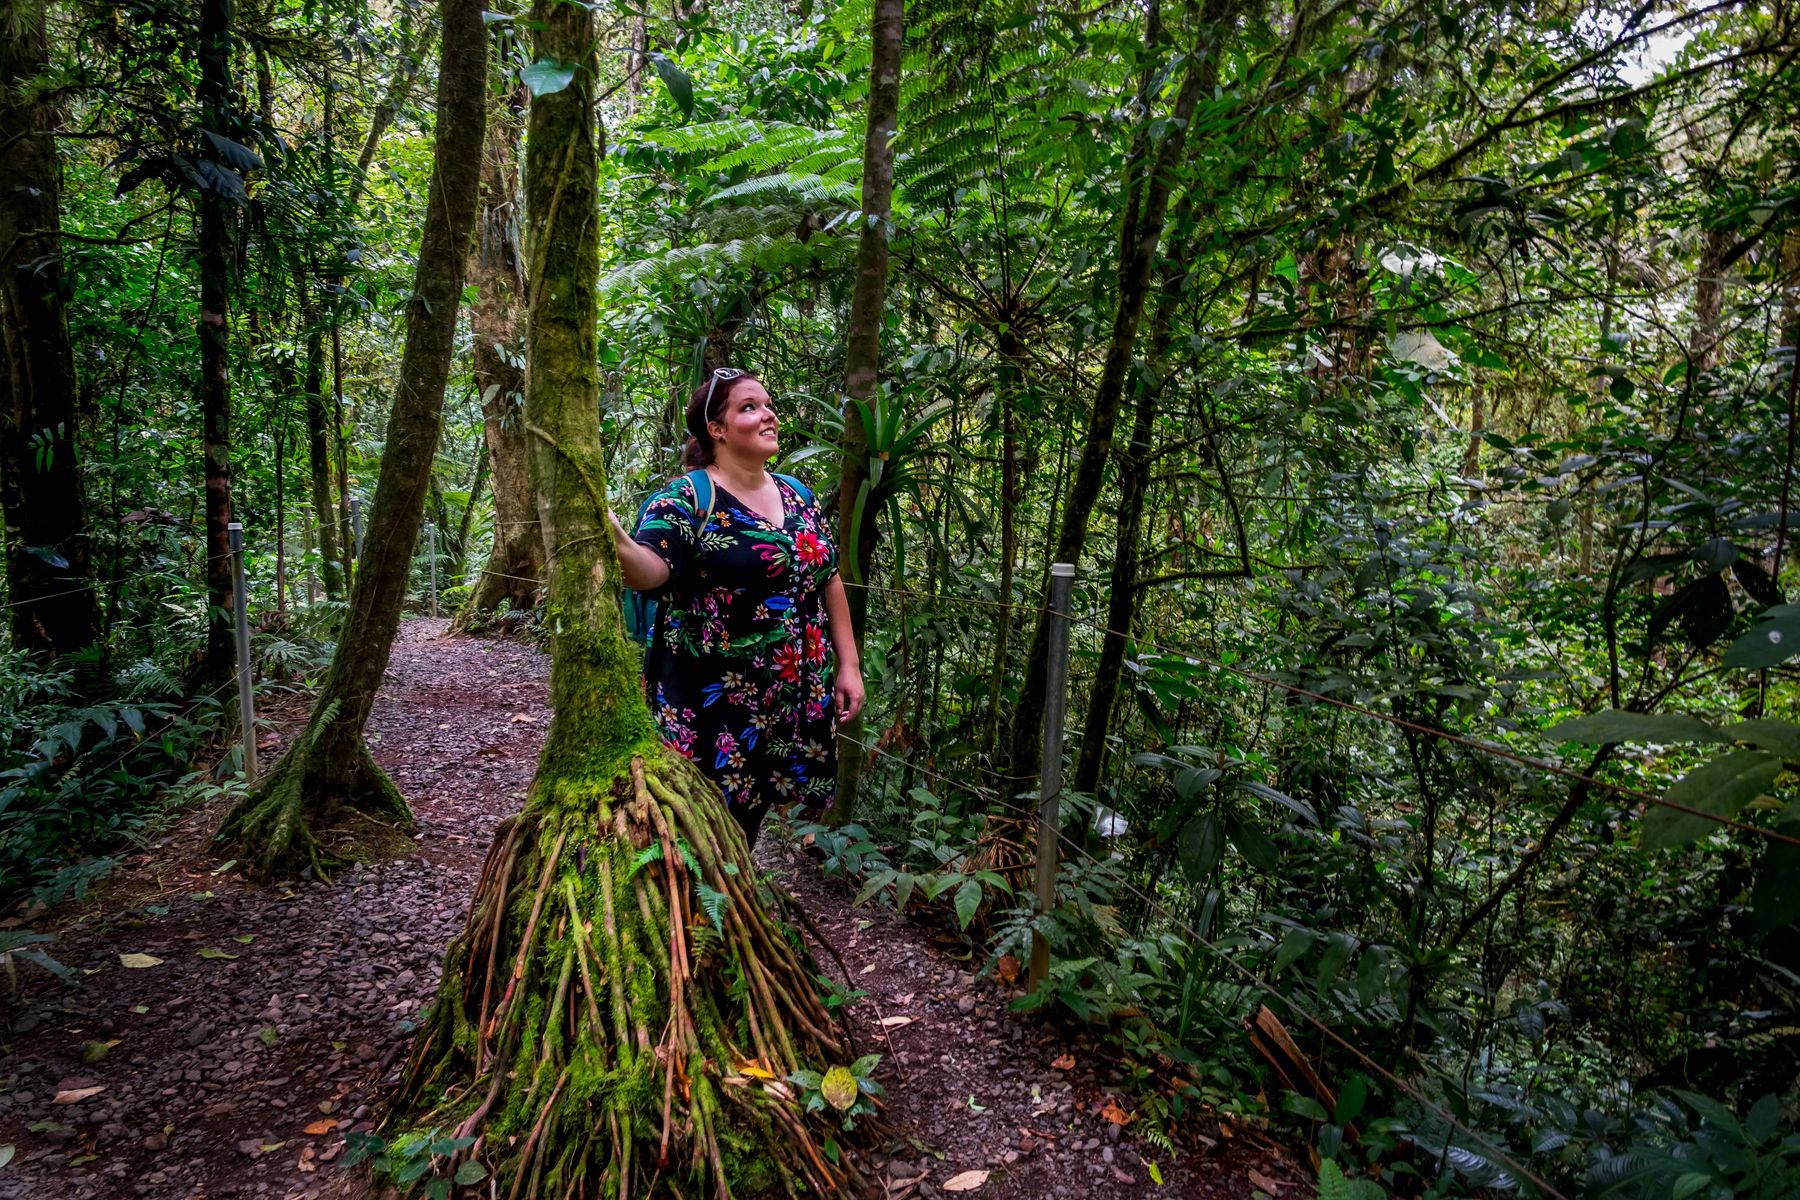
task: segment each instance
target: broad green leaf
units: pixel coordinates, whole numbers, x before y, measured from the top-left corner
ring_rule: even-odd
[[[653,68],[681,112],[684,120],[692,120],[694,105],[693,84],[688,75],[662,53],[653,51],[648,56]]]
[[[1697,718],[1683,714],[1652,714],[1615,710],[1607,710],[1559,722],[1545,732],[1558,740],[1594,745],[1624,742],[1680,743],[1685,742],[1718,742],[1725,739],[1719,730]]]
[[[1210,877],[1221,856],[1221,840],[1218,822],[1211,814],[1202,814],[1193,818],[1183,827],[1179,836],[1178,847],[1183,868],[1191,882],[1202,883]]]
[[[1668,801],[1724,818],[1734,817],[1742,808],[1768,788],[1783,768],[1781,760],[1757,750],[1736,750],[1702,765],[1671,786],[1664,794]],[[1640,842],[1645,849],[1666,849],[1686,844],[1718,828],[1718,823],[1701,816],[1660,805],[1651,808],[1643,817]]]
[[[1709,1187],[1713,1183],[1712,1175],[1700,1172],[1689,1172],[1677,1177],[1670,1194],[1671,1200],[1685,1200]]]
[[[1800,725],[1787,721],[1769,718],[1742,722],[1725,728],[1722,732],[1731,739],[1748,742],[1771,753],[1787,758],[1800,758]]]
[[[1279,851],[1272,839],[1252,822],[1235,811],[1227,814],[1226,830],[1228,838],[1252,867],[1260,871],[1272,871],[1279,865]]]
[[[968,879],[958,889],[954,898],[954,905],[958,920],[959,928],[966,929],[979,908],[982,896],[981,886],[975,879]]]
[[[1762,668],[1778,665],[1800,653],[1800,617],[1786,617],[1764,622],[1737,639],[1726,650],[1723,657],[1724,666],[1742,668]]]
[[[834,1066],[825,1073],[820,1085],[820,1092],[831,1105],[840,1111],[848,1110],[856,1101],[859,1091],[858,1082],[850,1070],[842,1066]]]
[[[550,95],[565,89],[572,82],[576,68],[575,64],[546,59],[539,59],[520,70],[520,78],[535,96]]]
[[[1290,965],[1304,955],[1318,940],[1317,934],[1308,929],[1297,927],[1290,927],[1279,946],[1271,967],[1271,973],[1278,975]]]
[[[1790,843],[1769,839],[1757,866],[1752,892],[1752,906],[1758,926],[1765,931],[1780,929],[1800,920],[1800,847]],[[1774,827],[1777,832],[1794,837],[1800,837],[1800,822],[1791,822]]]

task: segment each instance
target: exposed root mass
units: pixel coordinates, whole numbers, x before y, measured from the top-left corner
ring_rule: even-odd
[[[759,899],[748,849],[716,790],[686,759],[655,749],[604,781],[541,778],[526,811],[502,825],[486,862],[465,932],[450,950],[437,1002],[412,1051],[387,1130],[432,1128],[476,1141],[459,1154],[483,1164],[505,1197],[787,1194],[862,1190],[862,1180],[815,1120],[805,1116],[787,1074],[847,1064],[838,1030],[819,999],[805,957]]]

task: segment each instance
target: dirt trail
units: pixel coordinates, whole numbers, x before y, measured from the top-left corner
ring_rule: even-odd
[[[445,622],[416,620],[403,627],[371,724],[372,749],[413,805],[423,836],[407,858],[341,872],[332,882],[261,888],[222,866],[206,848],[223,806],[199,808],[88,900],[51,920],[55,956],[83,976],[77,988],[25,975],[18,995],[0,994],[0,1024],[11,1031],[0,1071],[0,1143],[17,1146],[14,1162],[0,1170],[0,1199],[49,1200],[108,1198],[339,1197],[361,1192],[356,1178],[336,1168],[346,1128],[367,1128],[437,980],[443,947],[459,931],[494,825],[522,803],[547,722],[547,658],[518,642],[443,638]],[[1303,1193],[1291,1172],[1239,1138],[1186,1162],[1161,1158],[1162,1187],[1150,1182],[1143,1147],[1098,1115],[1109,1093],[1088,1062],[1067,1073],[1048,1065],[1069,1047],[1050,1029],[1010,1017],[997,990],[938,954],[927,931],[884,910],[857,909],[792,849],[768,838],[758,857],[793,890],[846,960],[853,985],[871,993],[851,1013],[862,1050],[883,1050],[894,1141],[869,1153],[890,1197],[936,1197],[944,1181],[971,1168],[993,1172],[976,1196],[1251,1196],[1251,1170],[1280,1181],[1279,1200]],[[281,734],[263,743],[268,762],[305,714],[297,697],[272,709]],[[149,955],[157,965],[127,967],[121,955]],[[913,1016],[915,1021],[883,1031],[880,1017]]]

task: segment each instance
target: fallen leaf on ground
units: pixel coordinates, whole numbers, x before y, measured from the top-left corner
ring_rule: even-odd
[[[260,1150],[264,1153],[271,1153],[282,1148],[286,1144],[284,1140],[277,1142],[260,1144]]]
[[[1255,1187],[1273,1196],[1279,1195],[1282,1186],[1252,1167],[1247,1171],[1248,1179]]]
[[[916,1018],[909,1016],[894,1016],[881,1018],[880,1025],[885,1028],[892,1028],[906,1025],[914,1022]]]
[[[128,968],[149,968],[162,965],[164,960],[154,957],[146,953],[120,953],[119,958],[122,966]]]
[[[974,1191],[984,1185],[991,1173],[987,1170],[969,1170],[958,1174],[945,1181],[941,1186],[943,1191],[952,1192]]]
[[[516,713],[511,716],[514,723],[536,723],[536,716],[526,713]]]
[[[236,936],[233,940],[241,944],[247,945],[251,943],[255,940],[255,935],[246,934]]]
[[[1120,1107],[1117,1101],[1109,1098],[1106,1104],[1100,1112],[1100,1116],[1115,1125],[1123,1126],[1136,1119]]]
[[[1050,1065],[1053,1069],[1066,1071],[1074,1068],[1076,1061],[1072,1053],[1066,1053],[1052,1061]]]
[[[198,956],[204,959],[235,959],[239,956],[213,947],[206,947],[197,951]]]
[[[879,964],[874,962],[873,961],[859,971],[859,975],[865,975],[877,969]]]
[[[1010,985],[1016,982],[1020,974],[1020,965],[1015,956],[1009,953],[1002,956],[995,965],[995,974],[1004,983]]]
[[[135,1014],[141,1015],[146,1014],[150,1011],[149,1006],[140,1004],[131,1007],[130,1011]]]
[[[330,1118],[319,1120],[305,1126],[305,1132],[310,1135],[322,1135],[330,1132],[337,1127],[339,1123],[336,1119]]]
[[[95,1095],[105,1090],[105,1085],[97,1085],[88,1087],[69,1089],[58,1091],[50,1102],[54,1105],[63,1105],[72,1104]]]
[[[910,1004],[916,993],[910,992],[894,996],[894,1003],[903,1006]]]

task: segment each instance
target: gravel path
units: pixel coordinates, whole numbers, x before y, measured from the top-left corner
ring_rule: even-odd
[[[81,905],[60,910],[45,927],[59,936],[51,952],[83,977],[76,988],[23,974],[19,993],[0,993],[0,1025],[10,1031],[0,1074],[0,1145],[14,1144],[17,1157],[0,1171],[0,1199],[47,1200],[130,1197],[182,1200],[264,1196],[300,1200],[361,1195],[360,1177],[335,1168],[347,1128],[369,1128],[422,1007],[435,990],[443,948],[460,929],[494,825],[523,802],[547,722],[547,658],[520,642],[444,638],[445,622],[418,620],[404,625],[371,724],[372,750],[412,803],[423,836],[412,855],[274,889],[249,883],[207,850],[224,806],[200,807]],[[1158,1163],[1164,1186],[1152,1185],[1146,1162],[1157,1157],[1100,1114],[1111,1094],[1084,1050],[1072,1071],[1050,1066],[1069,1046],[1062,1033],[1008,1015],[1001,990],[939,955],[927,930],[881,909],[854,909],[845,890],[822,881],[800,853],[770,837],[760,852],[846,959],[855,986],[871,993],[851,1015],[861,1046],[884,1051],[893,1140],[868,1153],[889,1197],[937,1197],[943,1182],[969,1169],[992,1172],[975,1196],[1251,1197],[1250,1171],[1278,1183],[1277,1200],[1310,1194],[1293,1171],[1243,1137],[1218,1139],[1202,1156]],[[304,701],[292,697],[269,713],[280,734],[264,739],[267,762],[304,717]],[[915,1021],[883,1029],[880,1017],[913,1016]]]

